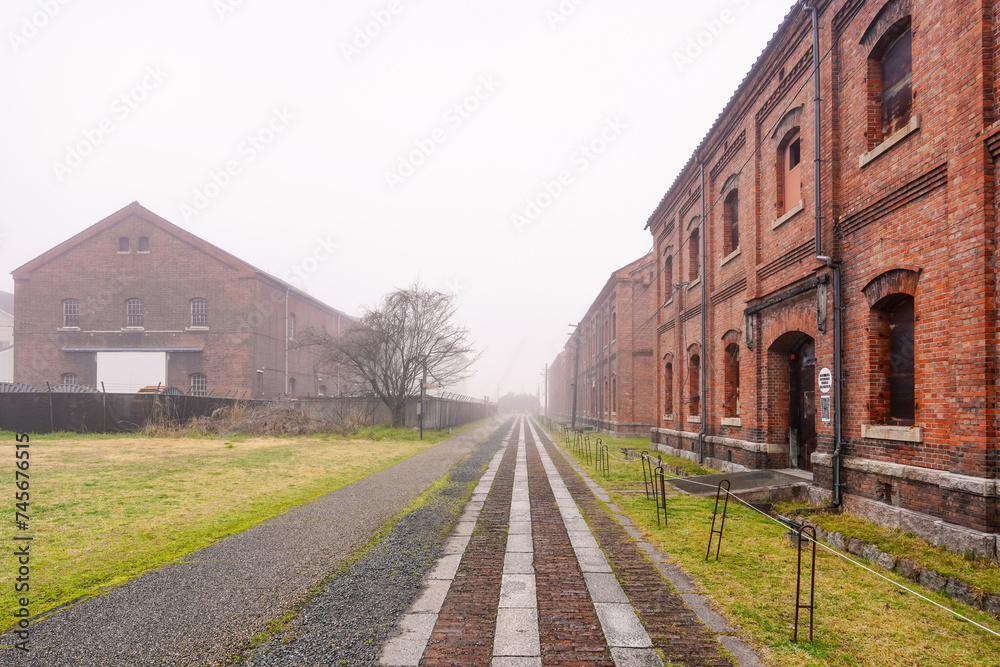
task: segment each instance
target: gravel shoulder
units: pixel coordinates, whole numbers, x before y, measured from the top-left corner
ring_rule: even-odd
[[[313,597],[289,628],[256,649],[244,664],[259,667],[322,665],[376,665],[382,645],[387,639],[396,618],[404,612],[420,592],[423,575],[432,567],[455,520],[461,512],[483,470],[498,449],[509,425],[497,430],[451,470],[444,485],[432,492],[426,502],[400,519],[386,536],[328,580],[320,593]]]

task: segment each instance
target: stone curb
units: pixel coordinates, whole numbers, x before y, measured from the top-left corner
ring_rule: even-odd
[[[914,560],[899,557],[879,549],[877,545],[833,531],[829,531],[819,526],[814,526],[816,530],[817,540],[837,549],[862,558],[884,570],[896,573],[909,581],[934,592],[944,592],[954,599],[973,608],[985,611],[1000,619],[1000,594],[990,593],[971,585],[964,580],[942,574],[930,568],[922,567]]]

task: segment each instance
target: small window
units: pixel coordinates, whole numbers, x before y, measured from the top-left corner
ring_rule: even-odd
[[[326,385],[320,384],[318,390],[318,396],[321,397],[325,397],[327,393],[327,389]]]
[[[612,407],[612,411],[617,413],[618,402],[617,387],[617,380],[615,374],[612,377],[612,398],[611,403]]]
[[[119,237],[119,244],[118,253],[129,253],[129,237]]]
[[[689,239],[689,280],[696,280],[700,274],[700,231],[697,226],[691,233]]]
[[[207,301],[203,298],[196,298],[191,300],[190,306],[191,310],[191,327],[208,327],[207,316]]]
[[[616,315],[616,311],[612,311],[612,318],[611,316],[612,328],[611,336],[613,343],[617,338],[617,330]]]
[[[207,396],[207,375],[200,373],[195,373],[190,376],[190,394],[194,396]]]
[[[738,190],[733,190],[726,198],[723,210],[723,256],[727,256],[739,248],[739,197]]]
[[[79,312],[78,301],[75,299],[67,299],[62,302],[63,310],[63,327],[68,328],[74,328],[79,327]]]
[[[79,384],[77,375],[74,373],[66,373],[61,376],[61,380],[62,384],[67,385],[75,385]]]
[[[126,301],[127,319],[127,327],[132,328],[139,328],[143,327],[143,314],[142,301],[139,299],[130,299]]]
[[[143,236],[138,239],[138,252],[146,253],[149,252],[149,241],[148,237]]]
[[[289,313],[288,318],[288,333],[287,333],[289,340],[294,339],[295,333],[295,313]]]
[[[295,378],[289,376],[287,383],[287,396],[295,396]]]

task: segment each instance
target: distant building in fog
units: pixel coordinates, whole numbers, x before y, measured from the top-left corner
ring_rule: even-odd
[[[562,351],[549,368],[549,414],[560,419],[572,420],[574,395],[573,384],[577,382],[576,401],[576,424],[620,436],[647,436],[655,422],[656,398],[654,388],[656,365],[652,360],[655,341],[656,281],[653,255],[648,255],[613,272]]]
[[[146,385],[173,386],[193,395],[237,395],[255,399],[339,394],[337,372],[323,373],[310,353],[295,347],[295,335],[309,327],[337,335],[352,318],[175,225],[134,202],[11,272],[15,280],[14,379],[43,390],[47,384],[87,384],[113,392],[133,392]]]

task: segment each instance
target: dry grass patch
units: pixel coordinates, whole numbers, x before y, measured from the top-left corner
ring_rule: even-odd
[[[255,525],[287,509],[309,501],[413,455],[443,439],[440,433],[426,440],[351,439],[319,437],[223,439],[219,438],[76,437],[71,435],[31,439],[30,533],[36,538],[32,544],[31,609],[36,614],[120,584],[144,572]],[[0,608],[14,609],[13,585],[0,588]],[[16,564],[11,557],[3,560],[3,580],[13,582]],[[13,437],[5,448],[8,460],[14,462]],[[9,523],[2,538],[10,545],[14,531]]]

